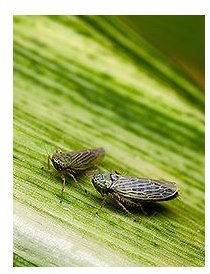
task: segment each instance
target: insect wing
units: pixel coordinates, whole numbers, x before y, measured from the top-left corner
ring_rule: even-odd
[[[105,150],[102,148],[97,148],[95,149],[90,149],[72,152],[70,153],[68,153],[68,155],[70,159],[69,163],[69,167],[74,170],[84,170],[92,167],[99,162],[104,155],[105,154]]]
[[[113,193],[117,194],[121,197],[127,198],[134,201],[134,202],[147,201],[164,201],[169,200],[175,198],[178,194],[177,189],[175,183],[164,181],[159,181],[157,180],[140,178],[130,177],[121,176],[119,175],[117,180],[114,181],[111,187]],[[116,178],[116,173],[115,176]]]

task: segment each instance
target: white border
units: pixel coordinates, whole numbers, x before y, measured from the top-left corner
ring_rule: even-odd
[[[209,223],[208,212],[206,216],[206,237],[207,241],[206,248],[206,267],[200,268],[195,267],[191,268],[124,268],[33,268],[12,268],[12,176],[12,143],[13,139],[12,130],[12,99],[13,95],[12,78],[13,65],[12,62],[12,45],[13,41],[12,28],[12,19],[13,15],[22,14],[32,15],[41,14],[82,14],[103,15],[107,14],[112,15],[116,14],[133,15],[146,15],[144,14],[155,15],[182,15],[199,14],[206,15],[206,29],[209,28],[209,0],[148,0],[144,1],[138,0],[45,0],[0,0],[0,28],[1,40],[0,44],[1,48],[0,53],[0,115],[1,119],[0,124],[0,136],[1,140],[0,151],[0,165],[1,169],[0,188],[1,201],[0,212],[0,218],[1,226],[0,241],[1,245],[0,252],[0,272],[5,274],[14,272],[25,273],[44,273],[48,272],[57,273],[81,272],[101,273],[119,271],[122,273],[127,273],[132,271],[132,273],[153,273],[157,271],[163,273],[176,273],[179,271],[191,274],[209,272]],[[210,115],[209,96],[208,90],[209,86],[209,82],[207,77],[206,82],[206,140],[210,140],[209,131],[210,126],[209,119]],[[209,175],[206,168],[206,208],[209,209],[209,198],[210,188],[208,185],[210,181]],[[208,141],[206,144],[206,167],[210,166],[209,155],[210,149]],[[210,50],[209,35],[206,30],[206,48]],[[209,55],[207,49],[206,54],[206,67],[209,68]],[[206,75],[210,75],[208,68]]]
[[[111,15],[120,14],[128,15],[159,14],[168,14],[166,15],[175,14],[205,14],[208,9],[209,4],[207,0],[148,0],[144,1],[140,0],[58,0],[17,0],[11,1],[7,0],[4,2],[9,2],[8,6],[10,10],[14,14],[75,14],[79,15],[90,14],[103,15],[107,14]]]
[[[0,184],[0,223],[0,237],[1,249],[0,253],[1,261],[0,265],[4,267],[0,272],[4,274],[12,262],[13,245],[12,238],[13,228],[12,224],[13,220],[12,208],[13,204],[12,190],[13,184],[12,164],[13,146],[13,136],[12,132],[13,128],[13,116],[12,112],[13,102],[13,53],[12,16],[4,4],[4,6],[0,4],[0,47],[1,45],[0,54],[0,124],[0,167],[1,171]]]

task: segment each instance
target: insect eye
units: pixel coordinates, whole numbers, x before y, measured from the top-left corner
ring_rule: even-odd
[[[112,182],[116,181],[118,177],[119,177],[117,173],[113,173],[113,175],[111,172],[110,177],[110,178]]]
[[[104,181],[104,175],[103,174],[99,174],[98,179],[98,180],[103,181]]]

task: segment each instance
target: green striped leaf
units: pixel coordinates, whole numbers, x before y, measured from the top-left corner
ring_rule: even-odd
[[[14,266],[204,266],[204,94],[194,83],[179,71],[160,53],[115,17],[109,16],[14,16]],[[133,222],[110,198],[97,216],[96,212],[101,203],[101,198],[92,185],[90,177],[83,175],[77,176],[78,185],[68,178],[63,201],[60,205],[61,177],[54,168],[47,169],[47,153],[51,154],[58,148],[69,151],[103,146],[107,152],[101,166],[107,171],[116,170],[126,175],[168,180],[177,182],[181,198],[163,203],[148,205],[151,214],[145,217],[140,211],[134,210],[134,215],[139,221]]]

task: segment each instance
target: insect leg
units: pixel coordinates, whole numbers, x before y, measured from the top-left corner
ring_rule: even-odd
[[[96,171],[95,170],[95,169],[91,170],[84,171],[84,175],[89,177],[94,175]]]
[[[99,209],[100,210],[101,210],[105,203],[107,197],[106,195],[103,199],[103,200]]]
[[[52,156],[48,155],[48,170],[50,170],[50,165],[51,157]]]
[[[139,206],[141,210],[144,215],[148,215],[148,214],[144,209],[142,204],[141,203],[137,205]]]
[[[99,214],[100,209],[101,210],[105,203],[107,196],[104,196],[104,197],[101,204],[99,209],[97,210],[96,214]]]
[[[77,181],[73,174],[69,172],[68,175],[72,177],[75,182],[77,183]]]
[[[127,208],[117,199],[116,200],[117,202],[128,215],[132,217],[131,211],[130,213]]]
[[[62,173],[61,172],[62,185],[61,198],[60,203],[62,203],[63,196],[65,185],[65,175]]]
[[[117,202],[123,209],[128,215],[129,217],[133,219],[133,221],[137,221],[136,220],[133,216],[133,214],[129,211],[128,210],[118,199],[116,200]]]

